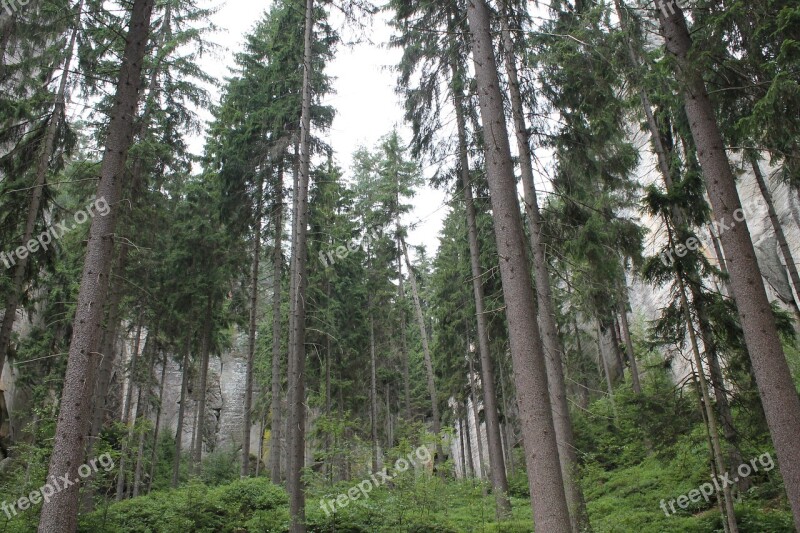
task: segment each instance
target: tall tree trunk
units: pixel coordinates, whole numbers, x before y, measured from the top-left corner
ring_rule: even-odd
[[[30,242],[36,242],[32,238],[39,213],[47,175],[58,129],[65,111],[66,97],[66,88],[69,77],[74,48],[81,25],[81,18],[84,0],[80,0],[75,9],[75,26],[72,31],[66,53],[61,79],[56,93],[52,112],[40,146],[36,165],[34,185],[31,192],[26,222],[22,238],[20,242],[24,248]],[[26,268],[29,258],[29,254],[25,254],[23,258],[18,255],[13,273],[11,287],[0,327],[0,377],[2,377],[6,354],[10,345],[11,336],[21,295]],[[5,58],[0,55],[0,62]]]
[[[371,363],[370,396],[370,404],[372,461],[372,472],[378,472],[378,432],[377,409],[377,384],[375,334],[374,327],[374,319],[372,315],[371,304],[370,305],[370,359]]]
[[[251,275],[249,331],[248,342],[248,355],[246,369],[246,377],[243,420],[242,457],[240,477],[244,478],[250,476],[250,442],[252,419],[253,376],[256,344],[257,313],[258,301],[258,280],[261,246],[263,199],[263,182],[259,179],[258,186],[258,194],[254,233],[254,244]]]
[[[641,385],[638,368],[627,315],[629,304],[628,288],[626,282],[622,289],[622,299],[619,304],[619,312],[621,331],[626,347],[631,366],[632,386],[635,394],[641,394],[642,390]]]
[[[459,433],[460,462],[461,472],[461,477],[465,480],[467,477],[467,464],[465,446],[465,441],[466,439],[464,429],[465,421],[461,419],[457,421]]]
[[[88,241],[85,261],[81,280],[60,410],[48,474],[58,477],[66,475],[71,479],[78,479],[77,472],[85,446],[85,438],[91,422],[91,400],[97,363],[95,355],[98,346],[113,252],[113,238],[116,219],[115,208],[120,200],[124,165],[131,144],[140,86],[142,63],[149,35],[153,0],[134,0],[130,25],[109,125],[97,191],[97,198],[104,198],[112,208],[108,215],[93,218]],[[39,529],[43,533],[60,530],[71,531],[77,529],[78,484],[57,493],[50,501],[43,504]]]
[[[153,434],[149,474],[147,485],[147,493],[151,493],[155,472],[156,464],[158,460],[158,441],[160,434],[161,417],[163,409],[163,400],[164,394],[166,372],[168,357],[165,350],[162,360],[162,367],[159,385],[159,395]]]
[[[402,250],[409,273],[409,281],[411,285],[412,293],[423,350],[423,355],[427,378],[427,386],[431,403],[433,423],[433,432],[436,436],[437,440],[437,464],[443,461],[441,444],[439,440],[441,431],[440,415],[438,401],[438,394],[435,383],[435,376],[432,363],[432,357],[429,345],[427,330],[421,304],[418,285],[415,274],[413,271],[405,240],[401,235],[400,239]]]
[[[751,155],[749,159],[753,170],[756,182],[763,198],[767,206],[768,215],[789,275],[793,297],[790,304],[798,324],[800,325],[800,308],[796,299],[800,297],[800,275],[798,275],[798,270],[789,246],[781,223],[776,211],[771,193],[756,157]]]
[[[283,231],[283,162],[278,169],[276,188],[276,198],[274,208],[274,245],[273,254],[272,337],[271,386],[271,421],[269,467],[271,482],[278,485],[281,480],[281,444],[282,424],[281,399],[282,387],[281,364],[281,342],[282,332],[281,323],[282,279],[283,257],[282,249]]]
[[[583,495],[578,482],[577,456],[575,452],[574,437],[570,416],[563,371],[564,350],[558,334],[544,243],[542,237],[542,224],[535,187],[529,134],[526,122],[514,51],[514,45],[506,18],[502,18],[505,67],[507,74],[515,133],[520,163],[526,210],[530,232],[530,241],[534,264],[538,309],[538,317],[544,351],[549,391],[552,404],[555,433],[558,446],[560,465],[565,485],[565,492],[570,512],[571,526],[574,533],[591,529]]]
[[[186,404],[188,400],[188,392],[190,352],[190,333],[187,334],[182,361],[182,380],[178,415],[173,464],[173,469],[171,486],[176,489],[179,482],[182,453],[182,442],[185,420],[186,408]]]
[[[197,385],[197,418],[195,430],[196,435],[195,438],[193,454],[193,469],[195,474],[199,475],[202,468],[202,455],[204,439],[206,412],[206,406],[208,379],[209,358],[211,347],[212,323],[212,298],[209,293],[207,299],[202,336],[201,357],[199,381]]]
[[[136,339],[134,343],[134,350],[131,357],[130,372],[123,407],[123,423],[128,429],[126,437],[122,441],[117,478],[116,495],[116,501],[122,501],[124,494],[126,471],[126,466],[129,442],[132,437],[133,427],[131,423],[131,413],[133,401],[134,376],[139,358],[141,357],[139,353],[143,323],[142,314],[140,310],[136,333]]]
[[[305,296],[307,261],[308,192],[310,177],[310,155],[311,147],[310,130],[311,124],[312,44],[314,20],[314,0],[306,0],[304,51],[303,86],[300,143],[300,170],[298,174],[298,187],[295,193],[297,200],[293,239],[296,247],[292,265],[292,287],[295,291],[291,302],[292,328],[290,358],[293,362],[290,374],[290,425],[288,458],[289,462],[287,488],[288,488],[291,526],[290,531],[294,533],[305,533],[305,491],[301,476],[305,460],[305,345],[306,319]]]
[[[614,415],[615,423],[618,423],[618,412],[615,404],[613,382],[606,352],[603,346],[603,337],[602,328],[599,319],[596,319],[596,328],[598,351],[598,355],[600,362],[600,368],[605,377],[608,393],[608,398]]]
[[[137,411],[141,404],[141,420],[147,420],[150,412],[150,405],[152,389],[151,382],[154,369],[157,347],[153,341],[154,348],[149,355],[149,361],[148,370],[144,383],[139,392],[139,401],[137,404]],[[137,449],[137,454],[134,472],[134,481],[132,489],[132,497],[137,497],[140,491],[143,472],[144,448],[146,432],[143,428],[140,432]],[[155,337],[155,330],[152,335]]]
[[[516,187],[499,78],[490,30],[489,11],[484,0],[468,0],[468,16],[481,113],[485,139],[487,173],[490,188],[496,237],[505,302],[511,352],[513,361],[518,403],[523,432],[534,522],[537,528],[554,533],[571,531],[570,516],[565,494],[554,427],[544,352],[536,315],[534,291],[529,273],[531,269],[525,250],[525,235],[517,198]]]
[[[472,448],[472,446],[469,416],[468,400],[465,400],[464,404],[464,417],[462,421],[464,432],[464,437],[466,445],[465,477],[467,477],[466,465],[469,467],[469,475],[474,479],[479,475],[474,460],[474,454]]]
[[[472,412],[475,423],[475,431],[476,435],[478,460],[476,470],[476,477],[483,478],[485,472],[482,436],[480,425],[479,409],[477,401],[478,397],[475,384],[475,375],[473,359],[471,352],[468,353],[469,361],[469,372],[470,400],[472,407]],[[469,420],[469,415],[467,412],[467,420]]]
[[[723,456],[718,430],[700,354],[692,317],[687,298],[682,273],[678,272],[678,277],[681,305],[689,335],[694,361],[698,376],[698,382],[702,397],[711,440],[714,461],[717,472],[728,472]],[[738,529],[730,486],[724,482],[723,493],[725,504],[725,516],[729,533],[738,533]]]
[[[454,103],[458,133],[459,168],[466,212],[473,291],[476,311],[477,340],[481,363],[481,374],[492,486],[495,499],[496,517],[500,520],[510,517],[511,505],[508,496],[508,484],[503,456],[493,367],[489,345],[487,316],[485,312],[485,298],[480,261],[480,249],[477,225],[477,215],[472,190],[466,132],[466,123],[463,106],[464,97],[463,90],[454,83]],[[451,66],[454,82],[459,79],[457,66],[454,62]]]
[[[732,289],[761,397],[796,526],[800,527],[800,447],[796,447],[796,438],[800,431],[800,404],[778,334],[772,310],[763,285],[747,223],[735,218],[741,211],[741,204],[734,178],[725,150],[725,146],[703,78],[689,57],[692,45],[683,10],[674,3],[657,0],[658,14],[665,36],[667,51],[676,57],[676,74],[683,85],[685,105],[715,217],[720,225],[729,229],[721,233],[720,238],[729,269]]]
[[[398,278],[399,306],[400,312],[400,352],[402,364],[404,395],[404,405],[405,417],[407,421],[411,421],[410,369],[406,334],[407,333],[406,298],[402,268],[402,264],[399,254],[397,258]],[[398,224],[398,235],[400,235],[400,229]]]

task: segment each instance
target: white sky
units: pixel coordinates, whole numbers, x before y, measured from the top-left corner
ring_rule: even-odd
[[[348,177],[352,153],[360,146],[374,147],[380,138],[397,125],[407,141],[411,137],[403,122],[402,104],[394,91],[396,75],[388,69],[399,62],[400,50],[386,47],[391,31],[385,23],[385,14],[377,15],[364,43],[351,47],[339,46],[335,59],[325,71],[335,79],[334,84],[335,92],[326,101],[336,109],[336,116],[331,130],[327,135],[327,140],[334,149],[337,161]],[[223,47],[215,56],[204,57],[203,66],[205,71],[220,80],[229,75],[228,67],[233,65],[233,55],[242,48],[243,38],[261,17],[269,2],[252,2],[241,0],[228,0],[211,19],[220,31],[209,39]],[[416,206],[405,222],[416,227],[410,231],[409,245],[425,244],[430,257],[438,248],[438,237],[447,208],[443,205],[446,200],[444,192],[427,187],[419,191],[413,202]],[[193,150],[198,153],[202,152],[203,140],[200,136],[191,143]],[[352,34],[350,29],[337,27],[346,41]],[[219,6],[220,2],[211,0],[203,4]],[[219,94],[216,90],[213,98],[218,99]]]

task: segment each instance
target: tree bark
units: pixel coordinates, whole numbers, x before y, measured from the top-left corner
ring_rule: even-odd
[[[623,288],[622,300],[619,305],[619,313],[622,336],[623,336],[631,366],[632,386],[635,394],[641,394],[642,391],[638,368],[627,315],[629,304],[628,288],[626,283]]]
[[[423,355],[427,378],[427,386],[431,403],[433,423],[433,432],[436,436],[437,440],[437,451],[438,459],[437,463],[442,461],[441,444],[439,441],[441,430],[440,415],[438,401],[438,394],[435,383],[435,376],[432,364],[432,357],[429,345],[427,330],[423,313],[416,276],[413,271],[405,241],[401,235],[400,239],[402,250],[409,273],[409,280],[412,289],[412,293],[423,350]]]
[[[376,357],[374,320],[370,304],[370,349],[371,375],[370,384],[370,408],[372,448],[372,472],[377,472],[379,463],[378,456],[378,432],[377,409],[377,388]]]
[[[797,322],[800,326],[800,307],[796,298],[800,298],[800,275],[798,275],[798,270],[789,246],[781,223],[774,205],[773,198],[761,169],[758,161],[755,156],[751,156],[750,161],[758,187],[767,206],[768,214],[774,232],[789,275],[793,297],[790,303]]]
[[[182,381],[176,434],[175,441],[175,451],[174,455],[172,480],[171,484],[172,488],[177,488],[179,482],[180,472],[180,466],[182,454],[182,439],[185,420],[186,404],[188,400],[188,394],[190,341],[190,336],[187,334],[182,361]]]
[[[25,227],[20,243],[24,248],[30,242],[36,242],[32,238],[39,212],[44,191],[44,187],[59,125],[65,112],[66,96],[66,88],[73,56],[73,52],[79,31],[84,0],[80,0],[75,9],[75,25],[70,37],[63,68],[51,115],[41,145],[36,165],[34,187],[32,188]],[[29,253],[22,257],[17,256],[12,278],[12,283],[0,328],[0,378],[2,375],[7,352],[10,345],[11,336],[21,295],[26,268],[29,258]],[[0,55],[0,62],[4,58]]]
[[[491,37],[489,12],[484,0],[469,0],[467,9],[486,149],[486,160],[501,273],[519,409],[523,430],[534,522],[541,530],[555,533],[571,531],[569,511],[565,495],[548,386],[545,357],[536,316],[535,296],[530,276],[530,266],[525,250],[525,237],[519,208],[500,83]]]
[[[295,195],[297,199],[293,239],[296,246],[292,264],[292,286],[294,294],[290,303],[292,319],[290,342],[291,347],[290,358],[293,362],[289,378],[291,383],[289,407],[290,425],[288,457],[289,464],[287,485],[289,496],[291,533],[305,533],[305,488],[301,476],[305,458],[305,342],[306,323],[305,291],[307,264],[308,193],[310,177],[310,155],[311,145],[310,132],[311,122],[312,44],[314,20],[314,0],[306,0],[304,47],[304,53],[300,147],[300,166],[298,176],[298,185]]]
[[[728,472],[723,456],[715,417],[705,376],[691,313],[686,295],[686,291],[682,276],[679,271],[678,277],[681,305],[689,335],[694,361],[698,375],[698,384],[701,392],[704,409],[712,446],[713,457],[717,472]],[[724,482],[723,492],[725,515],[729,533],[738,533],[738,529],[730,486]]]
[[[271,483],[279,484],[281,480],[281,438],[282,430],[281,395],[282,391],[281,360],[281,342],[282,332],[281,321],[282,279],[283,257],[282,249],[283,235],[283,163],[278,170],[276,188],[276,199],[274,209],[274,233],[273,265],[272,326],[271,403],[271,424],[269,466]]]
[[[160,433],[161,418],[163,407],[163,400],[165,385],[165,381],[168,356],[165,350],[162,360],[162,367],[159,385],[159,395],[153,434],[149,473],[147,484],[147,493],[151,493],[153,480],[155,475],[155,469],[158,458],[158,440]]]
[[[477,225],[477,215],[472,190],[466,132],[466,123],[463,107],[464,92],[453,87],[458,135],[459,167],[466,211],[473,293],[476,309],[476,331],[481,364],[481,373],[492,486],[495,499],[496,517],[501,520],[510,516],[511,506],[508,496],[508,485],[505,462],[503,458],[498,409],[493,366],[489,344],[487,316],[485,310],[485,298],[480,261],[480,249]],[[451,67],[454,80],[458,79],[458,68],[454,61]]]
[[[66,475],[71,479],[78,479],[77,473],[85,447],[85,442],[91,420],[91,396],[93,391],[98,345],[111,265],[116,214],[114,208],[120,199],[124,165],[132,140],[133,122],[137,109],[143,59],[149,34],[153,0],[134,0],[130,25],[107,135],[97,192],[97,198],[104,198],[112,208],[108,215],[93,218],[81,280],[60,410],[48,474],[58,477]],[[78,484],[57,493],[50,501],[43,504],[39,529],[41,533],[63,530],[72,531],[77,528]]]
[[[212,299],[211,295],[207,295],[207,299],[203,329],[202,336],[200,374],[197,386],[197,419],[195,429],[196,436],[195,437],[193,455],[193,469],[196,475],[199,475],[202,469],[202,456],[204,437],[206,413],[206,403],[207,395],[209,358],[211,347],[212,323]]]
[[[412,420],[411,413],[410,374],[409,356],[408,353],[406,332],[407,328],[406,303],[406,298],[402,268],[402,264],[399,254],[397,259],[398,277],[398,285],[400,318],[400,348],[402,364],[404,395],[404,406],[406,421]],[[400,235],[400,229],[398,224],[398,235]]]
[[[253,379],[256,342],[257,314],[258,298],[258,280],[261,246],[263,199],[263,185],[262,180],[258,179],[258,194],[254,233],[254,244],[251,275],[249,331],[248,342],[248,355],[246,369],[246,376],[243,419],[242,457],[240,477],[244,478],[250,476],[250,455],[251,419],[253,388]]]
[[[683,85],[685,106],[715,217],[720,225],[729,229],[721,233],[720,238],[730,274],[731,284],[745,338],[761,397],[796,526],[800,527],[800,448],[796,446],[796,438],[800,431],[800,401],[787,364],[770,305],[763,285],[747,223],[735,217],[741,212],[741,203],[725,149],[724,143],[703,78],[689,57],[692,44],[683,10],[674,3],[657,0],[658,16],[665,36],[667,51],[676,58],[676,74]]]
[[[530,136],[527,128],[512,39],[506,17],[502,16],[505,67],[507,74],[515,133],[519,155],[526,210],[530,232],[530,243],[533,256],[538,307],[538,317],[544,351],[548,383],[553,412],[553,418],[566,497],[569,506],[572,530],[576,533],[591,529],[582,491],[578,483],[577,456],[575,452],[573,431],[570,416],[563,371],[564,350],[558,334],[544,243],[542,237],[542,223],[535,186],[530,145]]]

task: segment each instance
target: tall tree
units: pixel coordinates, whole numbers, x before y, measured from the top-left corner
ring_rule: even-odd
[[[154,0],[135,0],[131,10],[130,25],[118,80],[115,104],[111,113],[97,193],[97,198],[104,198],[113,209],[106,217],[95,217],[92,222],[80,288],[61,405],[48,475],[59,477],[66,474],[70,479],[76,479],[85,446],[85,436],[89,429],[91,398],[94,382],[94,373],[102,316],[108,285],[107,280],[111,266],[114,230],[116,218],[114,210],[121,194],[123,169],[132,138],[141,81],[142,64],[150,32],[150,21]],[[39,529],[43,533],[60,529],[73,530],[77,529],[78,486],[74,485],[58,493],[53,499],[43,504]]]
[[[772,310],[760,279],[760,273],[747,223],[740,219],[741,203],[714,110],[702,75],[693,59],[693,46],[683,10],[673,2],[657,1],[657,15],[663,31],[667,50],[675,59],[676,77],[683,83],[684,103],[706,182],[715,218],[720,228],[728,228],[719,235],[727,262],[733,292],[765,412],[796,524],[800,527],[800,450],[794,443],[795,436],[800,433],[800,403],[781,344]]]
[[[534,293],[529,273],[530,267],[525,251],[525,238],[517,196],[500,83],[490,30],[490,16],[485,0],[469,0],[467,10],[480,106],[486,144],[486,160],[495,224],[495,231],[505,298],[511,351],[513,360],[519,411],[523,428],[528,474],[535,524],[546,531],[566,532],[571,530],[569,512],[565,495],[559,460],[558,446],[556,441],[541,337],[536,317]]]

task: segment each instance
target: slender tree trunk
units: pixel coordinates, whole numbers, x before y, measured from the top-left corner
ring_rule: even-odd
[[[406,331],[407,331],[406,310],[405,304],[406,298],[402,268],[402,264],[399,254],[397,259],[398,277],[399,304],[400,314],[400,349],[403,368],[404,406],[406,421],[412,420],[411,413],[410,374],[409,356],[408,353]],[[400,229],[398,225],[398,235],[400,235]]]
[[[374,321],[370,304],[370,353],[371,369],[370,392],[370,413],[371,421],[372,453],[372,472],[378,472],[378,442],[377,399],[377,388],[376,355]]]
[[[277,485],[281,480],[281,446],[282,420],[281,403],[282,389],[281,360],[281,341],[282,333],[281,322],[282,278],[283,256],[282,250],[283,234],[283,163],[278,168],[278,180],[276,184],[276,199],[274,209],[274,230],[273,269],[272,333],[271,422],[269,466],[271,482]]]
[[[476,78],[486,147],[486,161],[504,296],[520,416],[522,424],[532,508],[536,527],[552,533],[571,531],[569,510],[565,495],[548,386],[545,357],[536,316],[534,289],[529,274],[531,269],[525,250],[525,237],[519,208],[500,83],[490,31],[489,11],[484,0],[468,0],[467,8]]]
[[[155,363],[157,347],[154,340],[152,350],[149,355],[149,362],[147,374],[145,378],[145,382],[139,391],[139,400],[137,404],[137,410],[138,412],[141,405],[141,417],[136,417],[144,420],[148,419],[150,411],[150,405],[152,389],[152,379]],[[140,431],[137,449],[137,455],[134,472],[134,481],[132,489],[132,497],[138,497],[140,490],[143,471],[144,448],[146,433],[144,429]],[[155,339],[155,329],[152,334]],[[148,340],[151,336],[149,333]]]
[[[726,227],[720,238],[728,265],[733,293],[758,386],[796,526],[800,527],[800,448],[795,443],[800,430],[800,401],[789,370],[770,305],[763,285],[747,223],[736,218],[741,211],[741,204],[734,178],[727,156],[724,143],[702,75],[689,58],[692,43],[682,8],[673,3],[657,0],[658,15],[665,36],[667,51],[676,57],[676,73],[684,88],[685,105],[715,217],[721,227]]]
[[[477,448],[478,460],[475,471],[478,478],[483,478],[485,469],[484,462],[484,455],[483,451],[482,434],[480,424],[479,410],[477,401],[478,397],[476,390],[474,365],[471,352],[469,355],[469,375],[470,399],[472,406],[472,412],[475,423],[475,431],[477,443]],[[467,412],[467,420],[469,420],[469,415]]]
[[[793,297],[790,303],[796,320],[800,325],[800,308],[796,299],[800,297],[800,275],[798,275],[797,265],[795,262],[786,238],[782,225],[776,211],[771,193],[761,169],[758,161],[755,156],[751,156],[750,161],[758,187],[767,206],[768,214],[774,232],[789,275]]]
[[[555,433],[558,444],[560,464],[565,486],[565,492],[570,511],[571,526],[574,533],[591,529],[584,499],[578,480],[577,458],[563,372],[563,347],[558,334],[544,243],[542,237],[542,224],[535,187],[529,134],[527,128],[514,51],[514,45],[505,15],[503,18],[503,29],[504,55],[514,123],[521,170],[526,209],[530,231],[530,240],[535,272],[539,324],[541,329],[549,389],[552,404]]]
[[[437,449],[438,459],[437,463],[442,461],[441,444],[438,439],[441,437],[441,427],[438,400],[438,394],[435,383],[435,376],[432,363],[432,357],[429,345],[426,325],[422,309],[417,280],[413,271],[405,241],[401,235],[400,239],[402,250],[409,273],[409,277],[416,314],[423,350],[423,354],[427,377],[427,386],[431,402],[433,422],[433,432],[437,438]]]
[[[126,464],[127,460],[129,442],[132,437],[133,427],[131,423],[131,414],[133,399],[134,377],[136,370],[137,363],[140,357],[139,351],[141,342],[142,324],[143,319],[140,311],[136,333],[136,339],[134,343],[134,350],[131,357],[131,362],[130,373],[123,406],[123,423],[128,428],[126,437],[123,439],[121,448],[118,471],[116,491],[116,501],[122,501],[125,491]]]
[[[71,479],[78,479],[77,471],[86,447],[84,442],[91,422],[91,400],[97,363],[95,355],[98,345],[112,259],[114,233],[116,218],[115,210],[121,193],[123,169],[132,138],[133,126],[138,100],[142,63],[148,39],[153,0],[134,0],[130,25],[111,116],[97,191],[97,198],[104,198],[112,208],[108,215],[93,218],[81,280],[60,410],[48,474],[58,477],[66,475]],[[39,529],[41,533],[56,531],[71,531],[77,529],[78,484],[57,493],[50,501],[43,504]]]
[[[710,435],[714,460],[717,472],[727,472],[728,470],[725,464],[715,417],[705,376],[691,313],[686,295],[686,291],[682,275],[679,271],[678,276],[681,304],[688,331],[694,358],[694,363],[697,370],[699,386],[702,396],[708,428]],[[725,515],[729,533],[738,533],[738,529],[730,486],[724,482],[723,493],[725,504]]]
[[[176,434],[175,441],[175,451],[173,463],[172,487],[177,488],[180,476],[180,467],[182,455],[182,441],[184,428],[186,408],[186,404],[188,400],[188,395],[190,343],[190,336],[187,334],[182,361],[182,381]]]
[[[462,419],[466,449],[465,472],[465,479],[467,476],[467,472],[466,468],[468,465],[469,471],[469,476],[474,479],[478,477],[478,470],[475,465],[471,439],[472,437],[470,428],[468,402],[466,399],[464,405],[464,418]]]
[[[293,362],[290,374],[290,425],[288,458],[289,462],[287,489],[288,487],[291,525],[290,532],[295,533],[305,533],[305,489],[301,476],[305,461],[305,342],[306,323],[305,292],[307,264],[307,247],[308,193],[310,177],[310,150],[312,59],[312,44],[314,20],[314,0],[306,0],[304,48],[303,87],[300,144],[300,170],[298,174],[298,187],[295,193],[297,200],[293,239],[296,246],[292,267],[292,287],[295,291],[291,302],[292,328],[290,357]]]
[[[155,472],[156,464],[158,460],[158,440],[160,433],[160,429],[165,383],[166,372],[168,357],[165,350],[162,360],[162,367],[159,385],[159,395],[153,434],[150,462],[149,477],[147,483],[147,493],[151,493]]]
[[[481,362],[481,374],[492,486],[495,499],[496,517],[500,520],[510,517],[511,505],[508,496],[508,484],[502,450],[499,419],[492,361],[489,345],[487,316],[485,312],[485,298],[480,261],[480,249],[477,225],[477,217],[472,190],[466,132],[466,123],[463,107],[463,90],[458,89],[454,84],[454,103],[458,133],[459,162],[462,190],[464,195],[470,253],[470,260],[474,300],[476,308],[476,319],[478,348]],[[454,62],[451,66],[454,81],[459,79],[457,66]]]
[[[505,436],[507,452],[506,459],[506,477],[516,469],[513,454],[513,449],[516,442],[513,424],[511,420],[511,413],[505,388],[505,378],[502,371],[502,364],[500,368],[501,373],[499,381],[505,421]]]
[[[608,398],[614,415],[615,423],[618,422],[618,414],[614,398],[614,392],[610,366],[609,367],[606,351],[603,347],[603,337],[601,325],[598,318],[596,321],[597,342],[598,348],[598,356],[600,360],[600,368],[605,377],[608,391]]]
[[[66,88],[69,77],[74,48],[79,31],[84,1],[80,0],[75,9],[75,26],[72,31],[67,49],[61,78],[54,102],[53,109],[42,140],[37,159],[35,179],[31,194],[25,227],[21,241],[22,246],[27,246],[29,242],[36,242],[32,238],[39,213],[47,175],[58,129],[65,111],[66,95]],[[26,254],[22,257],[17,257],[12,279],[12,283],[0,328],[0,376],[1,378],[7,351],[10,345],[10,340],[22,290],[25,272],[30,255]]]
[[[641,394],[642,390],[641,385],[638,368],[627,315],[629,303],[627,283],[623,289],[622,299],[619,305],[619,313],[622,336],[623,336],[631,366],[632,386],[635,394]]]
[[[256,344],[257,312],[258,302],[258,280],[261,246],[263,199],[263,183],[259,179],[258,186],[258,194],[254,234],[254,244],[251,276],[250,299],[250,313],[247,362],[243,420],[242,457],[240,477],[244,478],[250,476],[250,465],[249,461],[250,451],[250,442],[252,419],[253,376]]]
[[[464,420],[457,420],[458,425],[460,446],[459,445],[461,457],[460,455],[461,478],[466,479],[467,477],[467,464],[465,446],[465,434],[464,427],[465,423]]]
[[[199,475],[202,468],[202,455],[204,439],[206,412],[206,406],[208,379],[209,358],[211,347],[212,323],[212,300],[211,295],[207,295],[207,299],[203,329],[203,336],[202,340],[200,372],[197,394],[198,399],[197,406],[197,418],[195,430],[196,435],[195,438],[193,454],[193,465],[195,474]]]

